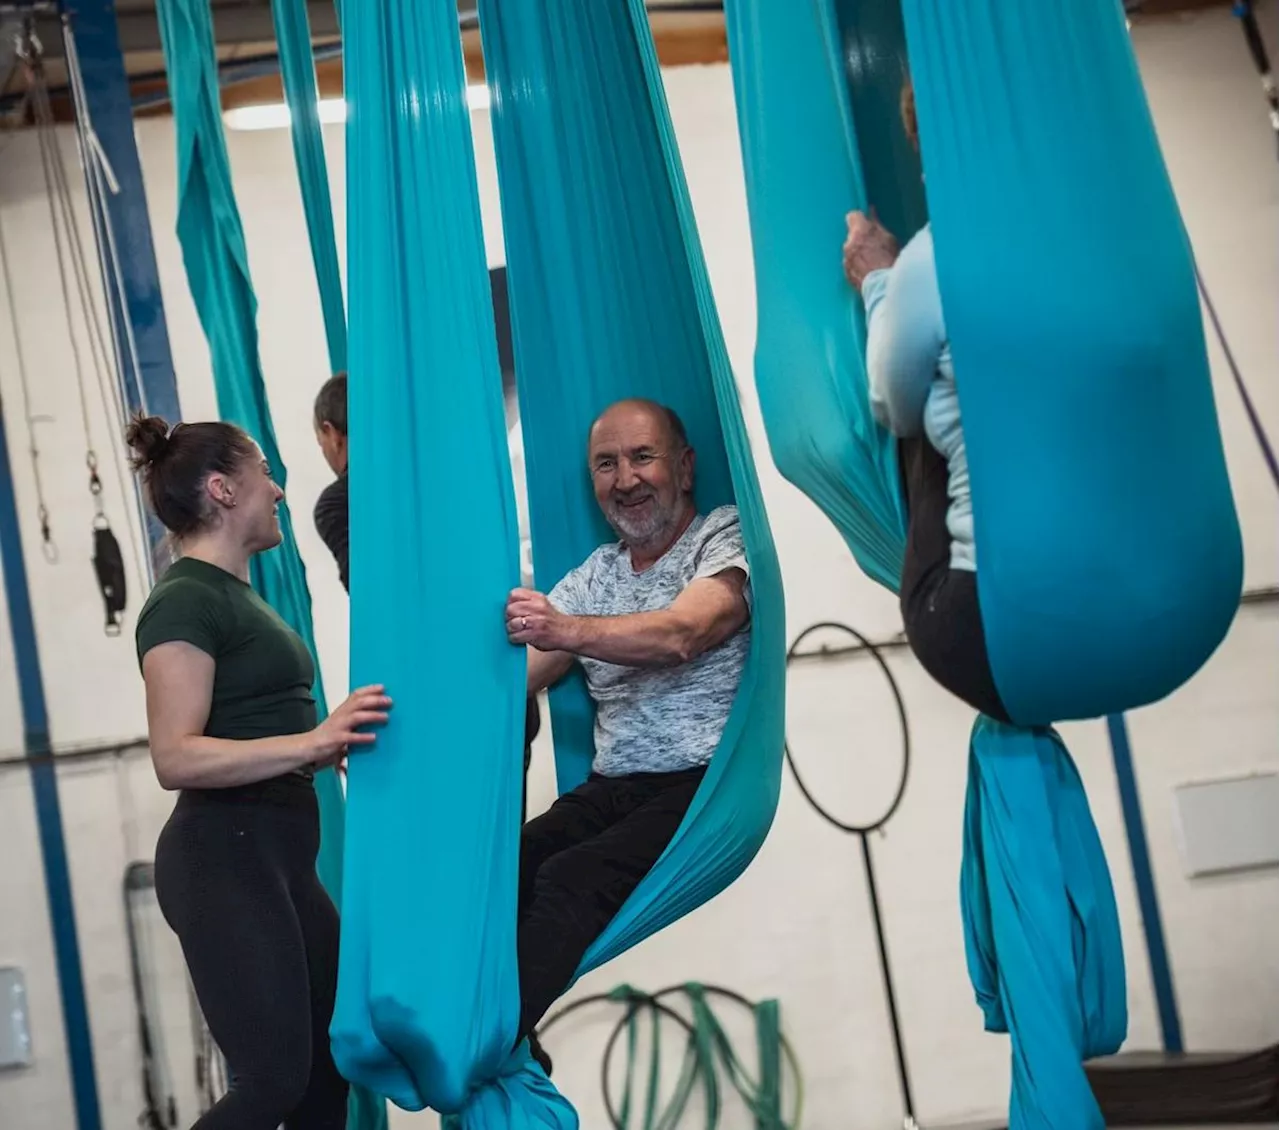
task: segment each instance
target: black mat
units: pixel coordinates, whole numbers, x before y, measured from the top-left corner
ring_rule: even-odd
[[[1274,1046],[1256,1052],[1170,1055],[1165,1053],[1133,1052],[1087,1063],[1087,1075],[1109,1127],[1163,1125],[1243,1124],[1280,1120],[1280,1090],[1277,1083],[1280,1049]]]

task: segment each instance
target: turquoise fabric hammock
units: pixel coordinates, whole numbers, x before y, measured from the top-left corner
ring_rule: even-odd
[[[1119,6],[1112,0],[1041,6],[1010,0],[812,0],[727,0],[726,13],[748,187],[759,309],[756,380],[775,463],[833,519],[869,576],[894,590],[903,551],[903,509],[892,438],[875,426],[868,407],[861,308],[839,271],[844,212],[872,205],[903,240],[923,222],[915,158],[902,146],[897,107],[909,43],[940,282],[959,384],[973,487],[983,617],[997,685],[1020,729],[980,718],[971,743],[961,894],[970,974],[989,1029],[1011,1032],[1014,1061],[1011,1127],[1103,1127],[1080,1061],[1118,1048],[1127,1024],[1121,939],[1110,876],[1077,772],[1049,722],[1131,708],[1171,693],[1209,657],[1231,622],[1241,586],[1241,547],[1214,410],[1188,248],[1143,98]],[[844,52],[857,60],[846,82]]]
[[[179,196],[177,231],[192,297],[209,345],[220,416],[243,427],[260,445],[282,490],[288,475],[278,449],[259,360],[256,321],[257,304],[250,276],[243,232],[235,200],[222,127],[216,57],[209,9],[205,0],[160,0],[158,11],[177,141]],[[252,585],[303,639],[318,665],[314,693],[321,718],[327,712],[312,627],[310,596],[287,501],[278,507],[283,540],[279,548],[256,557],[251,564]],[[333,769],[315,775],[322,835],[316,870],[335,903],[341,904],[344,813],[343,789]],[[386,1123],[382,1102],[356,1089],[351,1096],[350,1130],[377,1130]]]
[[[385,681],[397,704],[375,753],[350,764],[343,948],[332,1044],[343,1072],[412,1110],[429,1104],[470,1128],[574,1127],[576,1116],[522,1049],[510,1055],[519,1009],[516,957],[516,880],[520,817],[525,660],[506,640],[501,612],[507,591],[519,583],[518,536],[455,5],[452,0],[372,0],[344,11],[347,82],[352,478],[352,669],[354,681]],[[644,5],[505,0],[480,6],[486,62],[492,88],[538,584],[545,589],[607,537],[589,493],[583,446],[589,421],[610,401],[627,395],[653,395],[681,411],[699,453],[698,494],[703,507],[735,499],[740,510],[754,593],[753,645],[740,693],[705,781],[672,845],[583,962],[591,969],[718,893],[745,868],[767,833],[778,799],[783,738],[784,628],[780,576],[665,109]],[[580,683],[552,696],[560,788],[582,781],[590,759],[589,708]]]

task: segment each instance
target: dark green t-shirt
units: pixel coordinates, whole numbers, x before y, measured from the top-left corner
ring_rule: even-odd
[[[304,642],[249,585],[219,567],[197,559],[183,558],[175,562],[155,586],[137,621],[136,641],[139,664],[149,650],[163,643],[179,641],[189,643],[214,658],[216,664],[210,712],[204,735],[223,739],[248,740],[307,732],[317,725],[317,710],[313,695],[314,663]]]

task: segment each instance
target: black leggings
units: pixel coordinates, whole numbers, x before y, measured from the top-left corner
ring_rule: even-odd
[[[521,842],[518,953],[522,1005],[520,1039],[530,1033],[570,983],[587,949],[597,939],[663,853],[681,823],[706,771],[704,767],[680,772],[607,778],[593,773],[586,783],[559,798],[547,811],[524,826]]]
[[[1006,723],[1010,720],[996,688],[988,656],[979,602],[976,572],[950,566],[951,537],[945,522],[949,506],[947,462],[924,436],[899,443],[900,466],[908,500],[909,521],[907,545],[901,578],[900,605],[909,644],[923,667],[938,683],[982,713]]]
[[[195,991],[214,1040],[227,1061],[229,1092],[194,1124],[193,1130],[343,1130],[345,1126],[348,1085],[333,1065],[328,1034],[335,999],[339,932],[337,912],[314,871],[320,836],[315,791],[307,780],[295,777],[244,788],[183,793],[158,840],[155,868],[157,898],[166,919],[179,937]]]

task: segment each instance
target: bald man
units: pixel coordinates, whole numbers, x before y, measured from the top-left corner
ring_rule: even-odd
[[[717,745],[738,689],[750,644],[750,586],[737,509],[727,505],[700,516],[693,499],[695,456],[677,413],[651,401],[630,400],[614,404],[596,420],[589,434],[588,462],[597,501],[619,539],[601,547],[546,595],[520,588],[509,596],[505,619],[511,643],[529,646],[529,693],[551,687],[577,663],[582,667],[596,708],[594,761],[589,779],[525,826],[522,838],[518,943],[522,1004],[521,1035],[528,1035],[568,985],[584,954],[665,850],[689,807]]]

